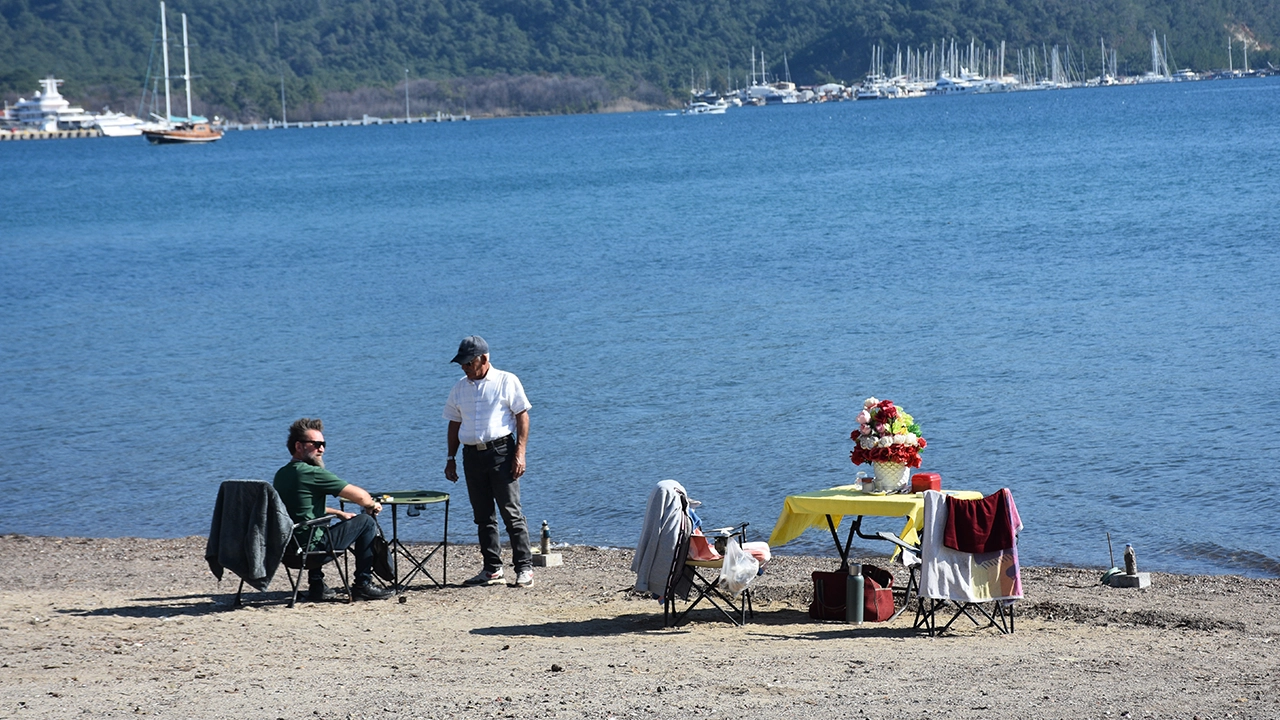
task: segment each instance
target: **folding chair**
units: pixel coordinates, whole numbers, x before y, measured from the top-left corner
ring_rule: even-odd
[[[295,524],[290,541],[285,551],[282,562],[286,569],[292,588],[292,595],[287,607],[292,608],[296,602],[304,576],[312,569],[317,569],[332,560],[342,582],[346,597],[346,602],[350,603],[352,599],[349,577],[346,548],[335,550],[330,540],[329,532],[332,516],[326,516]],[[304,546],[303,541],[310,538],[314,532],[314,537],[308,545]],[[338,561],[340,552],[342,561]]]
[[[977,626],[982,626],[979,616],[986,621],[985,627],[994,627],[1007,635],[1014,631],[1014,601],[1023,597],[1015,538],[1022,526],[1011,492],[1006,488],[981,500],[951,500],[964,510],[964,519],[953,520],[953,534],[986,537],[984,531],[991,527],[956,527],[956,522],[980,525],[993,522],[1002,515],[1012,539],[1006,542],[988,542],[982,552],[970,552],[949,547],[944,542],[948,525],[948,498],[942,493],[928,490],[924,496],[924,527],[920,535],[920,546],[914,546],[889,533],[882,532],[877,535],[904,549],[903,560],[911,568],[903,610],[915,591],[917,601],[914,629],[924,629],[929,635],[941,635],[963,614]],[[939,622],[949,606],[955,612],[943,623]]]
[[[720,572],[724,564],[723,552],[729,539],[735,539],[740,546],[746,542],[745,530],[749,523],[744,522],[740,525],[711,531],[712,535],[697,536],[691,533],[680,541],[684,551],[677,553],[673,561],[664,599],[664,626],[675,627],[687,618],[690,612],[704,600],[714,607],[728,620],[738,626],[744,625],[748,617],[754,617],[751,589],[746,586],[737,598],[724,589],[720,581]],[[689,556],[689,546],[700,538],[702,542],[714,537],[720,557],[713,560],[700,560]],[[676,600],[679,595],[687,599],[690,590],[696,594],[683,611],[676,613]],[[706,574],[709,570],[718,571],[713,577]]]
[[[245,583],[265,593],[280,564],[285,566],[292,592],[288,607],[294,607],[305,571],[319,567],[329,561],[334,561],[350,601],[350,588],[346,563],[338,563],[339,552],[332,549],[328,534],[331,517],[327,516],[301,523],[294,523],[275,489],[270,483],[259,480],[227,480],[220,485],[205,554],[206,559],[214,575],[221,581],[224,569],[230,570],[241,578],[234,602],[237,607],[242,604]],[[299,537],[307,538],[316,535],[315,542],[304,548]]]

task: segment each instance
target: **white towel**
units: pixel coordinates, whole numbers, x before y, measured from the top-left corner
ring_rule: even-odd
[[[924,527],[922,532],[921,557],[922,562],[919,595],[924,598],[943,599],[964,602],[1009,601],[1023,597],[1016,547],[996,552],[976,555],[947,548],[943,543],[947,514],[947,499],[944,493],[927,490],[924,494]],[[1008,498],[1012,525],[1017,533],[1023,529],[1011,493]],[[1000,492],[1009,493],[1007,488]]]

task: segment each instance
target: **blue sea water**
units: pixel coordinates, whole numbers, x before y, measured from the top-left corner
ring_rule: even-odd
[[[446,452],[442,403],[459,370],[448,363],[461,336],[478,332],[490,341],[494,365],[519,374],[534,406],[524,501],[532,526],[546,519],[557,542],[633,545],[649,489],[664,477],[682,481],[714,526],[748,519],[756,537],[767,536],[788,494],[852,482],[849,435],[863,397],[890,398],[916,416],[929,443],[923,462],[951,488],[1012,489],[1026,526],[1019,545],[1024,564],[1109,565],[1106,536],[1136,546],[1143,569],[1280,576],[1280,312],[1279,81],[1275,79],[733,110],[721,117],[674,117],[662,112],[240,133],[206,147],[149,147],[141,138],[0,144],[0,321],[0,533],[166,537],[206,533],[217,485],[226,478],[269,478],[286,459],[285,428],[300,415],[325,418],[329,468],[368,489],[452,489],[442,474]],[[455,488],[451,538],[474,542],[464,490]],[[813,530],[780,550],[834,555],[829,534]],[[437,511],[400,526],[407,536],[439,534]]]

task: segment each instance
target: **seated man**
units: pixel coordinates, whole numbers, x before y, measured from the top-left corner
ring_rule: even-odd
[[[293,460],[280,469],[274,477],[273,485],[285,504],[294,522],[304,522],[327,514],[337,516],[341,521],[330,526],[328,536],[335,552],[340,552],[354,544],[356,567],[352,589],[353,599],[384,599],[393,595],[392,591],[372,584],[373,562],[372,541],[376,534],[375,517],[383,508],[363,488],[345,482],[324,468],[323,456],[325,449],[322,420],[303,418],[291,424],[287,443]],[[334,592],[325,587],[322,568],[309,569],[309,600],[316,601],[332,599]],[[368,514],[356,514],[326,507],[326,495],[333,495],[361,506]],[[309,542],[314,542],[319,534],[317,530]]]

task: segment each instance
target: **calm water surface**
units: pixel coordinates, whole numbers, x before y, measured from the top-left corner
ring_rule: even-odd
[[[487,337],[496,366],[520,374],[534,407],[524,505],[533,525],[548,520],[557,541],[632,546],[650,487],[664,477],[681,480],[717,526],[743,519],[767,536],[787,494],[851,482],[848,435],[863,397],[891,398],[917,417],[929,442],[924,464],[953,488],[1012,488],[1027,527],[1020,542],[1024,562],[1108,566],[1106,535],[1135,545],[1145,569],[1279,576],[1280,346],[1279,80],[1263,80],[735,110],[716,118],[650,113],[231,134],[210,147],[150,147],[141,139],[2,144],[0,166],[12,182],[0,203],[0,488],[8,502],[0,533],[164,537],[206,533],[217,485],[226,478],[269,478],[286,459],[285,428],[300,415],[325,418],[329,468],[369,489],[445,489],[443,400],[459,372],[447,362],[464,334]],[[452,538],[474,542],[464,491],[456,488]],[[813,530],[783,550],[832,554],[829,535]],[[410,536],[439,533],[431,511],[401,528]]]

